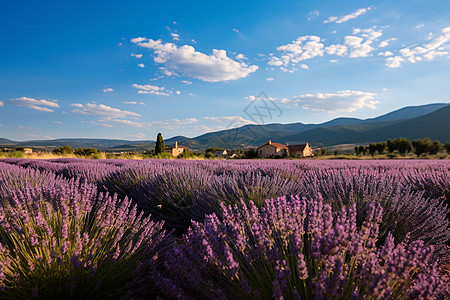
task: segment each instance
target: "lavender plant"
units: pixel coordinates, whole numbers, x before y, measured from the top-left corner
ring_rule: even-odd
[[[151,259],[140,265],[127,296],[131,298],[146,293],[145,282],[153,282],[163,297],[170,299],[323,299],[424,299],[448,295],[448,277],[439,276],[440,269],[436,262],[432,263],[433,246],[425,246],[421,240],[405,242],[395,244],[392,235],[388,236],[383,246],[376,246],[383,214],[380,205],[368,204],[367,215],[361,226],[357,226],[357,213],[355,204],[333,215],[331,205],[323,204],[321,199],[312,201],[297,197],[281,197],[276,199],[267,200],[265,206],[259,209],[253,203],[224,207],[221,221],[216,214],[207,215],[204,224],[194,222],[182,241],[171,250],[160,257],[165,264],[158,266],[157,260]]]
[[[30,297],[69,299],[90,298],[116,298],[125,293],[125,284],[131,277],[131,273],[141,260],[154,256],[159,249],[163,249],[165,233],[162,229],[162,223],[156,223],[144,217],[128,199],[118,200],[116,196],[103,195],[97,196],[97,186],[76,180],[54,180],[43,186],[37,186],[25,181],[21,183],[19,188],[3,192],[1,196],[0,217],[0,298],[25,299]]]

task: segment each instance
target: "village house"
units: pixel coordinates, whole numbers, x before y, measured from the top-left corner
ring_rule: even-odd
[[[228,153],[227,150],[219,150],[221,151],[217,151],[213,152],[214,155],[218,157],[223,157],[227,156]]]
[[[257,148],[257,153],[259,158],[285,157],[288,156],[300,158],[310,156],[314,156],[313,151],[310,147],[308,143],[299,145],[286,145],[278,143],[273,143],[270,139],[267,143]]]
[[[175,145],[171,146],[166,146],[165,148],[165,152],[172,154],[175,157],[179,155],[185,151],[188,151],[189,149],[188,147],[179,145],[177,144],[179,143],[175,142]]]
[[[279,143],[273,143],[270,139],[267,143],[257,148],[258,157],[261,158],[280,157],[284,157],[288,155],[289,150],[287,146]]]
[[[313,150],[310,148],[308,143],[304,144],[296,145],[288,145],[289,152],[289,156],[294,157],[301,158],[303,157],[314,156]]]
[[[31,148],[24,148],[24,153],[27,154],[32,154],[33,153],[33,149]]]

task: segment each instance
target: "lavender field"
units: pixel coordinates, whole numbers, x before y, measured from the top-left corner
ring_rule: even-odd
[[[308,161],[267,160],[253,161],[88,160],[68,159],[42,160],[5,159],[0,161],[0,298],[11,299],[80,299],[182,299],[446,299],[449,295],[450,253],[449,249],[450,233],[450,160]]]

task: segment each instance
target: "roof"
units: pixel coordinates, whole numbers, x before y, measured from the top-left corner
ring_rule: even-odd
[[[265,144],[259,147],[258,148],[258,149],[262,147],[267,145],[272,146],[276,148],[284,149],[288,150],[288,147],[286,145],[278,143],[271,142],[270,144],[268,143]]]
[[[168,150],[176,148],[175,145],[169,145],[171,146],[166,146],[165,149]],[[180,148],[189,149],[187,146],[178,145],[177,148]]]
[[[289,145],[288,147],[290,151],[302,151],[306,148],[307,144],[301,144],[299,145]]]

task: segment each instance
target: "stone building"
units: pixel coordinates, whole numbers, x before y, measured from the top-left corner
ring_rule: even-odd
[[[313,150],[310,148],[308,143],[304,144],[296,145],[288,145],[289,152],[289,156],[299,158],[311,156],[314,156]]]
[[[179,145],[177,144],[179,143],[175,142],[175,145],[171,146],[166,146],[165,149],[166,152],[171,154],[175,157],[179,155],[185,151],[188,151],[189,149],[188,147]]]
[[[257,148],[258,157],[262,158],[279,157],[284,157],[288,155],[289,150],[287,146],[279,143],[272,143],[270,139],[267,143]]]

